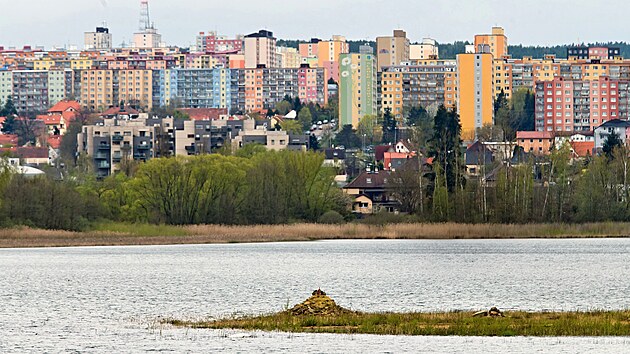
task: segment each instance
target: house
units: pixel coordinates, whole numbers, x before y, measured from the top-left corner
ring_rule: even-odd
[[[18,145],[18,136],[14,134],[0,134],[0,147],[14,147]]]
[[[36,119],[43,122],[46,127],[46,133],[50,135],[64,135],[67,129],[67,123],[62,114],[50,114],[48,115],[37,115]]]
[[[595,151],[601,151],[608,136],[615,132],[625,144],[628,145],[630,137],[630,121],[615,119],[617,120],[611,120],[601,125],[594,130],[595,140]]]
[[[485,146],[482,142],[478,141],[469,146],[466,151],[465,157],[466,165],[466,171],[468,175],[473,176],[478,176],[491,165],[495,162],[495,158],[491,150]]]
[[[516,141],[518,146],[522,147],[526,153],[531,153],[538,156],[546,155],[550,154],[551,150],[555,145],[555,138],[553,132],[526,131],[517,131]]]
[[[396,212],[400,210],[400,206],[398,202],[392,199],[388,190],[388,180],[391,175],[391,171],[368,171],[362,172],[359,176],[343,188],[343,191],[353,199],[352,212],[357,214],[366,215],[377,213],[381,211]]]
[[[80,109],[80,105],[77,101],[67,100],[62,100],[57,103],[52,107],[48,111],[49,114],[57,114],[61,115],[71,113],[77,114]]]
[[[22,166],[19,158],[8,158],[6,162],[11,172],[21,175],[25,177],[33,177],[45,175],[45,172],[39,169],[29,166]]]
[[[333,167],[342,168],[344,165],[346,157],[346,151],[342,149],[336,149],[330,148],[324,150],[325,158],[323,165],[327,167]]]

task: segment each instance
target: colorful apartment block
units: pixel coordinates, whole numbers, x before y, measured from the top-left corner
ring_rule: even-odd
[[[607,77],[600,77],[596,80],[572,80],[558,77],[551,81],[541,81],[536,83],[536,102],[535,125],[537,131],[552,132],[582,132],[591,131],[602,124],[610,120],[620,119],[624,120],[628,119],[628,97],[630,85],[626,80],[614,80]]]
[[[340,75],[339,98],[339,105],[340,111],[339,115],[340,123],[340,128],[346,125],[351,125],[356,128],[361,118],[366,115],[374,115],[378,114],[377,101],[378,90],[377,85],[377,65],[376,58],[371,47],[367,46],[362,46],[359,53],[344,54],[340,55]]]
[[[276,55],[276,41],[277,41],[272,32],[264,30],[260,30],[259,32],[250,34],[244,37],[245,68],[257,68],[263,66],[267,68],[277,68]]]
[[[381,68],[388,66],[396,66],[401,64],[401,63],[409,61],[410,57],[410,41],[406,36],[406,32],[402,30],[394,30],[393,36],[385,36],[376,38],[378,69],[379,73],[383,69]]]
[[[70,97],[74,90],[74,71],[67,69],[64,70],[56,69],[54,70],[16,70],[12,71],[12,99],[15,106],[19,113],[38,113],[47,111],[53,105],[67,97]]]
[[[245,112],[253,112],[266,113],[268,109],[272,109],[287,96],[300,98],[303,103],[311,103],[325,105],[328,101],[326,70],[322,68],[311,68],[304,65],[299,68],[268,68],[246,69],[239,71],[238,110]]]
[[[302,58],[300,54],[297,49],[288,47],[282,47],[278,46],[276,49],[277,57],[276,61],[279,67],[284,68],[299,68],[302,63]]]
[[[308,43],[301,43],[299,46],[300,55],[304,58],[310,59],[307,63],[313,67],[325,68],[327,72],[327,80],[331,79],[339,83],[339,59],[340,55],[349,53],[349,45],[344,36],[334,35],[330,41],[323,41],[319,39],[313,39]]]
[[[493,57],[487,45],[481,45],[476,53],[467,53],[457,55],[458,78],[458,94],[457,98],[458,102],[458,111],[462,128],[462,139],[466,141],[471,141],[475,139],[476,135],[476,130],[488,124],[493,124],[493,104],[494,100],[493,83]]]
[[[508,39],[503,28],[501,27],[493,27],[491,34],[484,34],[476,35],[474,41],[475,48],[479,48],[480,45],[485,45],[489,46],[493,58],[498,59],[502,58],[506,55],[508,55]]]
[[[207,33],[201,31],[196,39],[197,51],[209,54],[242,54],[243,50],[243,41],[244,39],[242,35],[237,35],[235,38],[231,39],[226,36],[217,35],[217,32],[211,31]]]
[[[448,60],[426,60],[416,64],[385,67],[380,75],[380,92],[381,110],[391,109],[393,115],[399,122],[403,122],[405,109],[415,106],[420,106],[426,109],[436,109],[440,105],[444,105],[449,108],[455,108],[457,100],[457,72],[456,61]]]
[[[420,44],[414,44],[410,45],[410,53],[409,58],[411,61],[416,60],[420,60],[439,59],[439,51],[437,43],[434,39],[428,38],[424,38]]]

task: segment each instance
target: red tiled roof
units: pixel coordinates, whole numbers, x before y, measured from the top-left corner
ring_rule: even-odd
[[[68,111],[79,111],[80,109],[80,104],[76,101],[62,100],[56,104],[51,108],[47,111],[50,113],[60,113]]]
[[[177,110],[188,115],[191,120],[218,120],[221,115],[228,115],[228,111],[227,108],[182,108]]]
[[[387,145],[380,145],[375,147],[375,157],[376,161],[383,161],[384,159],[384,153],[389,151],[392,147],[393,146]]]
[[[0,145],[4,146],[5,145],[17,145],[18,141],[18,136],[13,134],[3,134],[1,135],[0,136]]]
[[[62,138],[62,136],[60,135],[52,135],[47,138],[48,145],[54,149],[59,149],[61,144]]]
[[[593,154],[593,150],[595,147],[595,142],[591,141],[589,142],[570,142],[570,144],[574,152],[577,157],[583,157],[592,156]]]
[[[75,111],[65,111],[61,114],[65,121],[68,123],[72,121],[76,118],[77,114],[77,112]]]
[[[49,157],[48,152],[48,147],[14,147],[12,148],[0,148],[0,152],[4,153],[5,152],[9,152],[16,157],[28,159],[35,158],[41,159]]]
[[[62,122],[62,118],[63,118],[61,114],[54,114],[50,115],[39,115],[35,118],[42,121],[47,125],[60,125]]]
[[[516,138],[519,139],[552,139],[555,137],[554,136],[553,132],[549,132],[527,131],[518,131],[517,134]]]

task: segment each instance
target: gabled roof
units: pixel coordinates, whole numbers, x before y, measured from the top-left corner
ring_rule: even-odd
[[[595,142],[593,141],[589,141],[591,142],[570,142],[571,147],[573,150],[574,154],[578,157],[586,157],[591,156],[593,155],[593,151],[595,147]]]
[[[5,145],[14,145],[14,146],[18,144],[18,136],[14,134],[1,134],[0,137],[0,145],[4,146]]]
[[[49,157],[48,148],[46,147],[18,147],[16,153],[18,157],[27,159],[28,158],[47,158]]]
[[[49,115],[38,115],[36,118],[41,121],[42,121],[47,125],[59,125],[62,123],[62,119],[64,122],[65,120],[61,114],[53,114]]]
[[[390,175],[390,171],[379,171],[377,172],[363,172],[356,178],[354,180],[344,187],[344,189],[384,189],[387,184],[387,180]]]
[[[68,111],[79,111],[80,109],[80,105],[77,101],[63,100],[56,104],[47,111],[50,113],[60,113]]]
[[[54,149],[56,150],[60,148],[62,137],[61,135],[52,135],[48,137],[47,141],[49,146]]]
[[[380,146],[376,146],[374,150],[375,152],[375,160],[378,161],[383,161],[384,159],[384,153],[389,151],[392,147],[393,146],[387,145],[378,145]]]

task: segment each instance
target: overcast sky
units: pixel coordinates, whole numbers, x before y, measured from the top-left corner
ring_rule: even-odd
[[[372,39],[380,35],[389,35],[394,28],[405,29],[413,42],[428,36],[442,42],[451,42],[455,40],[471,40],[476,33],[487,33],[493,25],[503,26],[511,44],[525,44],[548,45],[581,42],[610,41],[630,41],[630,27],[628,21],[630,2],[625,1],[559,0],[431,0],[240,0],[224,1],[184,0],[150,0],[151,19],[168,44],[186,46],[194,42],[196,34],[201,31],[215,30],[231,37],[238,33],[247,34],[263,28],[273,31],[276,37],[287,39],[329,38],[332,34],[341,34],[350,39]],[[48,48],[54,45],[74,44],[83,47],[83,32],[92,30],[106,20],[113,35],[115,45],[130,41],[139,24],[139,0],[0,0],[0,46],[44,45]]]

